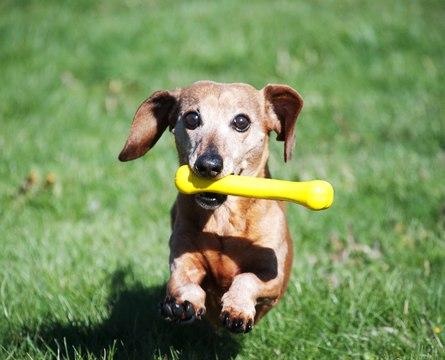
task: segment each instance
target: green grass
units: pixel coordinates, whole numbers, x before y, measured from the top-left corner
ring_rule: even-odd
[[[442,1],[214,1],[47,1],[3,0],[0,5],[0,357],[4,359],[93,358],[297,359],[349,358],[372,359],[436,359],[445,357],[445,101],[445,7]],[[299,90],[307,102],[297,125],[297,144],[292,163],[282,164],[280,144],[272,143],[271,169],[276,178],[298,179],[323,178],[333,183],[337,194],[334,207],[318,214],[290,204],[289,217],[296,257],[289,289],[282,302],[249,335],[237,337],[213,331],[204,324],[176,328],[160,320],[156,311],[168,273],[169,208],[175,197],[172,179],[177,165],[172,137],[167,133],[153,151],[141,160],[123,164],[116,161],[138,102],[155,90],[179,87],[200,79],[247,82],[259,87],[269,82],[287,83]],[[48,173],[55,174],[55,184],[44,185]],[[38,179],[29,186],[23,185],[30,174]]]

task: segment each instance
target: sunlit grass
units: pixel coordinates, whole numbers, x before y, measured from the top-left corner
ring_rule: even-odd
[[[3,1],[0,5],[0,353],[2,358],[171,358],[308,359],[331,358],[440,358],[444,356],[445,200],[444,26],[445,6],[439,1],[294,2],[290,1],[150,2],[130,1]],[[116,161],[137,104],[154,90],[179,87],[200,79],[249,82],[259,88],[268,83],[287,83],[301,92],[306,104],[297,126],[297,144],[292,162],[284,166],[281,145],[272,141],[271,170],[276,178],[299,179],[323,178],[332,182],[337,192],[334,208],[318,214],[293,205],[289,206],[289,219],[295,247],[295,260],[289,290],[281,303],[247,336],[234,338],[210,331],[205,325],[175,328],[159,320],[156,308],[168,275],[169,208],[176,195],[172,181],[177,162],[171,134],[166,134],[145,158],[128,164]]]

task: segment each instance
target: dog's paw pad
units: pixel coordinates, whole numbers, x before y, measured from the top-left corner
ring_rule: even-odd
[[[179,304],[174,298],[168,297],[160,305],[160,312],[163,317],[167,320],[176,322],[181,323],[188,323],[193,322],[196,318],[201,319],[205,312],[204,308],[197,309],[199,310],[195,312],[195,307],[187,300]]]
[[[220,316],[220,320],[222,325],[230,331],[236,333],[247,333],[251,331],[253,327],[253,319],[248,317],[243,316],[240,314],[234,316],[228,311],[223,311]]]

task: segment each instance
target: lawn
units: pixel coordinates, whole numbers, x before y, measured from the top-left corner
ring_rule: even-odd
[[[437,359],[445,357],[445,9],[444,1],[213,1],[49,1],[2,0],[0,10],[0,359],[151,359],[400,359]],[[272,140],[270,167],[275,178],[306,180],[316,178],[330,180],[336,191],[335,205],[325,212],[312,212],[296,205],[289,205],[288,212],[295,253],[291,282],[283,301],[248,335],[232,336],[223,331],[214,331],[204,323],[178,327],[163,322],[156,311],[168,273],[169,208],[177,195],[172,182],[177,164],[172,135],[166,134],[146,157],[126,164],[116,161],[137,105],[154,90],[181,87],[199,79],[250,83],[259,88],[268,83],[286,83],[299,90],[306,102],[297,126],[297,138],[293,161],[283,164],[281,145]]]

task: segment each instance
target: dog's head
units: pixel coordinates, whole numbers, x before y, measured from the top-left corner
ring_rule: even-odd
[[[268,136],[271,131],[277,132],[277,140],[284,141],[284,161],[290,160],[295,139],[294,130],[296,119],[303,105],[302,99],[296,91],[285,85],[268,85],[259,91],[247,84],[222,84],[206,81],[200,81],[188,87],[171,91],[157,91],[141,104],[135,114],[128,139],[119,156],[119,160],[126,161],[135,159],[145,154],[157,141],[168,127],[174,133],[180,164],[187,164],[200,176],[216,178],[231,174],[256,176],[265,167],[268,155]],[[216,208],[224,202],[225,196],[213,194],[201,194],[196,197],[198,204],[207,209]]]

